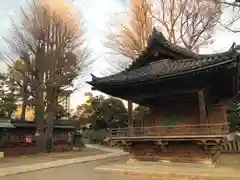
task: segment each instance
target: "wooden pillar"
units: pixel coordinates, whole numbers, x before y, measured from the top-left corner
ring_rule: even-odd
[[[200,124],[208,124],[206,109],[205,102],[204,94],[203,90],[202,90],[198,92],[198,98],[199,110],[200,120]]]
[[[210,113],[209,111],[209,120],[211,124],[223,124],[228,123],[227,113],[226,108],[222,105],[218,105],[212,109]]]
[[[131,127],[129,128],[133,127],[134,124],[133,119],[133,103],[130,99],[128,102],[128,127]]]
[[[220,123],[228,123],[228,117],[226,107],[222,105],[220,108],[222,115],[222,122]]]
[[[147,124],[147,126],[155,126],[156,124],[156,120],[157,116],[156,111],[156,107],[151,107],[150,110],[150,118]]]

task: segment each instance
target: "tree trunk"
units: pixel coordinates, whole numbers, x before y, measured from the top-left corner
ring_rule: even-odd
[[[36,137],[38,151],[40,152],[44,152],[45,150],[45,144],[46,144],[45,142],[46,138],[45,138],[44,121],[44,108],[45,108],[43,100],[37,96],[36,95],[36,100],[37,104],[35,106],[35,121],[37,125],[37,127],[36,131],[40,132],[39,133],[39,136]]]
[[[22,104],[21,110],[22,108],[21,115],[21,120],[24,121],[25,121],[26,109],[27,103],[26,105],[26,101],[24,98]]]
[[[128,127],[133,127],[133,104],[131,100],[129,100],[128,103]]]
[[[21,110],[22,108],[21,115],[21,120],[25,121],[26,110],[28,98],[27,89],[27,83],[25,80],[23,83],[23,99],[22,106]]]
[[[25,79],[23,82],[23,100],[21,109],[22,111],[21,112],[21,116],[20,116],[22,121],[25,121],[26,110],[28,98],[27,89],[27,82]],[[27,73],[25,73],[25,76],[27,76]]]
[[[54,121],[56,118],[56,113],[55,109],[56,109],[53,104],[49,104],[46,111],[46,122],[47,126],[46,133],[47,138],[52,138],[53,129]]]
[[[25,121],[26,111],[27,106],[27,102],[28,98],[27,95],[24,94],[22,105],[21,110],[22,110],[21,113],[21,120],[24,121]]]
[[[58,99],[58,95],[57,90],[56,92],[54,88],[49,91],[48,92],[48,97],[47,95],[48,101],[46,112],[46,117],[45,121],[47,125],[46,134],[46,138],[48,141],[49,144],[50,142],[51,144],[53,139],[52,136],[53,136],[54,122],[56,118],[57,111],[56,107],[57,108]],[[47,146],[52,146],[52,143],[51,145],[47,144],[49,145]],[[51,151],[51,149],[48,150]]]
[[[45,134],[46,136],[46,146],[47,152],[52,152],[53,140],[53,133],[54,125],[54,121],[56,118],[56,112],[55,114],[54,109],[50,103],[47,108],[46,115],[46,121],[45,119],[46,125],[47,125]]]
[[[45,124],[44,119],[45,113],[44,89],[43,85],[44,79],[44,72],[40,71],[36,71],[35,80],[38,85],[35,90],[35,121],[37,125],[37,127],[36,131],[40,132],[39,133],[39,136],[36,137],[38,151],[40,152],[44,152],[45,150],[46,141],[45,134],[45,127],[44,129]],[[36,68],[40,66],[40,61],[38,60],[36,64]],[[42,56],[38,57],[39,58]]]

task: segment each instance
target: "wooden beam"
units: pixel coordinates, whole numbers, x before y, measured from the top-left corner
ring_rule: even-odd
[[[156,92],[151,92],[147,93],[147,92],[141,95],[135,95],[137,96],[129,95],[129,100],[131,97],[131,99],[136,101],[141,100],[145,100],[155,98],[157,97],[162,98],[172,98],[170,97],[174,98],[174,96],[178,96],[189,95],[195,94],[200,91],[199,90],[199,89],[182,90],[176,89],[175,91],[171,90],[159,92],[158,93]]]
[[[208,124],[207,120],[207,116],[205,102],[204,94],[203,90],[202,90],[198,92],[198,98],[199,110],[200,120],[200,124]]]

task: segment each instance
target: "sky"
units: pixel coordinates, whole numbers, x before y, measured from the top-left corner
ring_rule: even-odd
[[[108,61],[105,61],[106,51],[102,44],[105,34],[107,27],[109,21],[112,21],[113,16],[118,13],[123,11],[127,6],[127,0],[67,0],[72,1],[74,10],[77,11],[81,11],[84,15],[85,25],[87,29],[88,37],[88,45],[92,53],[91,58],[95,60],[90,70],[95,75],[103,76],[103,72],[105,72],[109,69],[109,65]],[[15,20],[19,18],[18,17],[20,7],[25,5],[26,0],[9,0],[0,2],[0,23],[1,21],[0,30],[0,36],[4,37],[8,35],[8,31],[11,25],[11,19]],[[77,84],[80,86],[79,90],[71,95],[71,108],[74,108],[78,105],[84,102],[85,98],[84,93],[91,90],[90,86],[82,82],[90,79],[91,77],[89,75],[82,80]],[[3,40],[0,40],[0,50],[4,51],[6,45]],[[0,67],[2,71],[6,67],[4,62],[0,60]],[[98,94],[98,92],[95,93]]]
[[[107,51],[104,47],[102,43],[106,34],[107,26],[110,22],[118,21],[116,18],[116,14],[124,11],[129,5],[129,0],[67,0],[73,2],[73,7],[75,11],[81,11],[84,15],[88,36],[88,45],[92,53],[92,58],[95,60],[90,71],[95,75],[99,76],[103,76],[110,73],[108,71],[111,67],[107,60]],[[25,0],[8,0],[4,1],[2,0],[0,4],[0,36],[3,37],[8,35],[10,24],[11,26],[11,19],[17,20],[19,11],[21,6],[25,5]],[[226,31],[221,28],[218,28],[215,33],[213,38],[215,42],[207,48],[201,50],[201,53],[206,53],[221,52],[229,49],[233,42],[240,44],[240,34],[236,34],[230,33]],[[82,79],[79,79],[80,86],[79,90],[71,95],[71,108],[74,108],[78,105],[84,102],[85,98],[83,93],[91,90],[90,86],[82,82],[90,79],[90,75]],[[6,45],[3,40],[0,39],[0,50],[3,51]],[[0,67],[3,72],[4,70],[5,66],[3,61],[0,61]],[[226,12],[224,18],[228,18],[229,12]]]

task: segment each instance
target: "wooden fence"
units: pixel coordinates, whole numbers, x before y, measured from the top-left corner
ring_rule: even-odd
[[[196,135],[194,136],[201,135],[224,135],[229,133],[229,128],[228,124],[201,124],[197,125],[184,125],[168,126],[148,127],[138,127],[126,128],[110,129],[110,137],[132,137],[151,136],[191,136]]]

